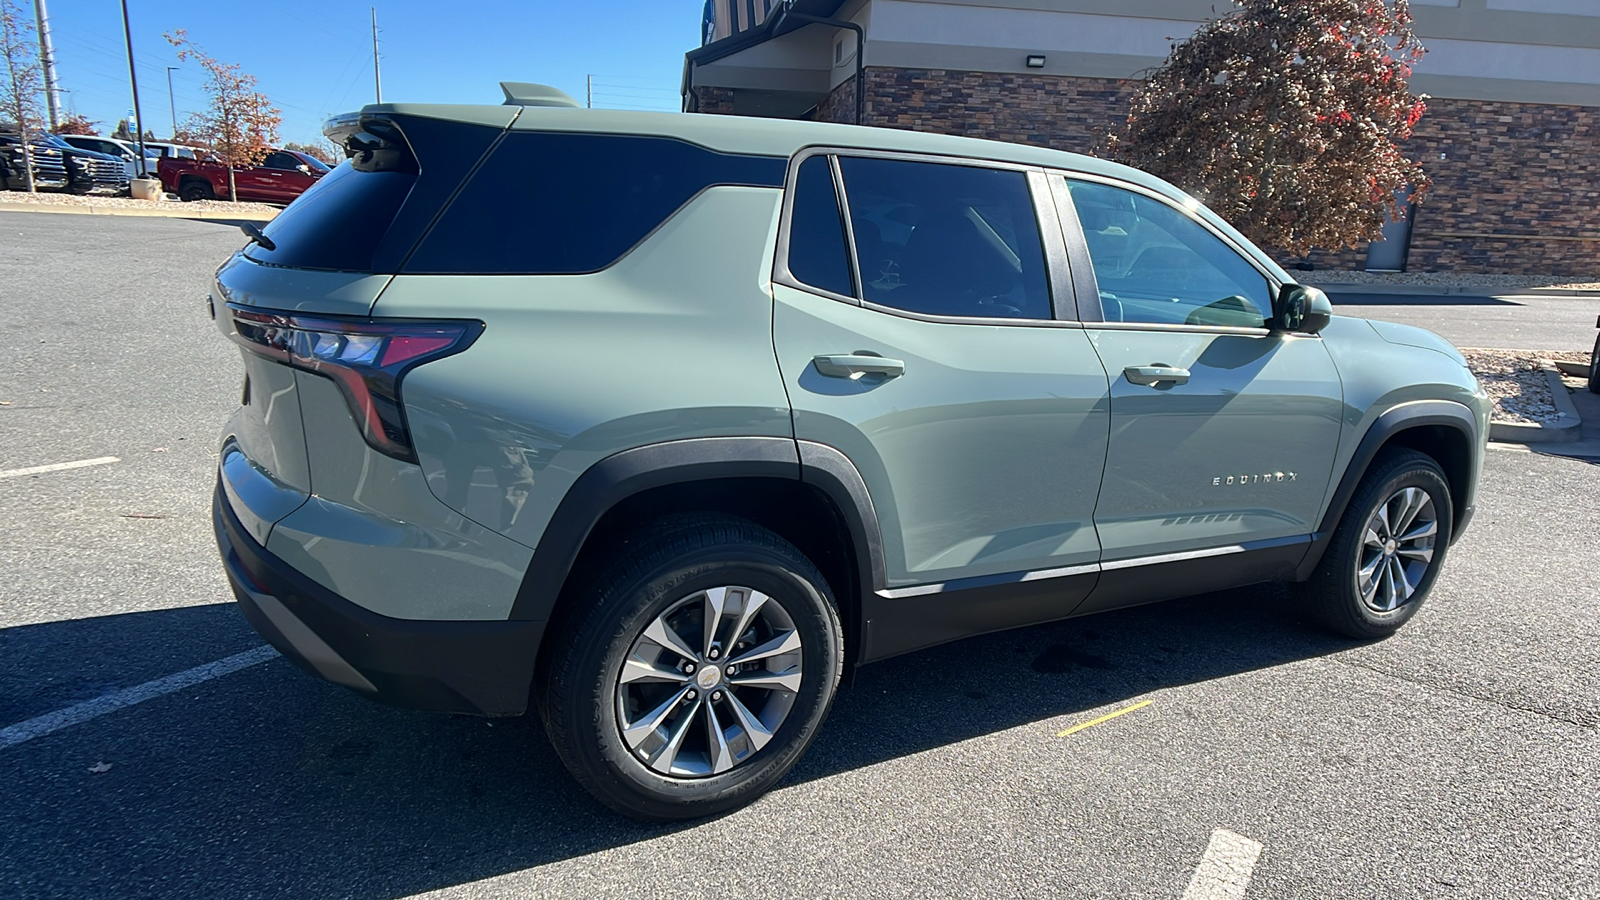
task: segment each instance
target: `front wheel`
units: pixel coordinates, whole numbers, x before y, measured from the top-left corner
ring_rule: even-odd
[[[1600,336],[1597,337],[1591,356],[1587,385],[1590,392],[1600,394]]]
[[[1433,458],[1412,449],[1394,448],[1381,453],[1366,474],[1334,532],[1331,543],[1312,578],[1300,588],[1309,612],[1319,623],[1338,634],[1357,639],[1385,638],[1395,632],[1419,611],[1442,565],[1452,530],[1453,505],[1445,475]]]
[[[191,180],[182,184],[179,194],[181,200],[188,202],[194,202],[214,199],[214,193],[209,183],[197,180]]]
[[[805,556],[778,535],[747,521],[722,516],[658,522],[638,540],[621,545],[631,549],[583,600],[589,607],[567,616],[549,642],[540,672],[539,707],[548,735],[565,765],[587,790],[606,805],[635,818],[659,821],[695,818],[724,812],[753,801],[785,775],[812,741],[831,704],[842,670],[842,639],[838,616],[826,581]]]

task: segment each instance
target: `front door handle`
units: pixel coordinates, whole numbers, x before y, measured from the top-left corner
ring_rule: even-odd
[[[1160,364],[1154,364],[1147,366],[1129,366],[1124,369],[1124,375],[1130,383],[1153,386],[1165,382],[1176,384],[1185,384],[1191,377],[1188,369]]]
[[[842,355],[819,355],[814,357],[813,362],[819,373],[826,376],[856,379],[869,374],[881,375],[891,378],[904,374],[905,366],[904,361],[868,354],[846,354]]]

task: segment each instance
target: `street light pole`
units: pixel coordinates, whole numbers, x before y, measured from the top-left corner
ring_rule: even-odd
[[[172,77],[172,72],[180,67],[167,66],[166,68],[169,91],[169,104],[171,109],[172,129],[172,138],[173,142],[177,142],[177,130],[175,106],[175,99],[173,94]]]
[[[35,7],[38,42],[50,127],[53,132],[59,127],[61,116],[61,99],[49,19],[45,0],[35,0]]]
[[[127,0],[121,0],[121,6],[129,65],[130,77],[134,108],[135,132],[139,158],[138,167],[141,177],[149,177],[145,160],[144,125],[139,101],[130,26],[128,17]]]

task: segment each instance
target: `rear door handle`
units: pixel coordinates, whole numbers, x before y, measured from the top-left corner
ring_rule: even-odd
[[[1176,384],[1185,384],[1191,377],[1188,369],[1159,364],[1145,366],[1129,366],[1124,369],[1124,375],[1130,383],[1151,386],[1164,382]]]
[[[819,355],[814,357],[813,362],[819,373],[826,376],[855,379],[868,374],[882,375],[891,378],[904,374],[905,366],[904,361],[868,354],[846,354],[842,355]]]

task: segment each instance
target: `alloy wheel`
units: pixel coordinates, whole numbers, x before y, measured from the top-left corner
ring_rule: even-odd
[[[1417,487],[1402,487],[1376,508],[1365,527],[1355,575],[1359,596],[1367,607],[1379,613],[1391,612],[1409,602],[1415,595],[1434,558],[1438,527],[1438,517],[1432,498],[1427,491]]]
[[[791,616],[775,598],[748,587],[722,586],[695,592],[671,605],[642,631],[624,659],[615,692],[619,731],[633,757],[658,774],[680,777],[717,776],[749,760],[771,741],[793,707],[802,682],[802,640]]]

